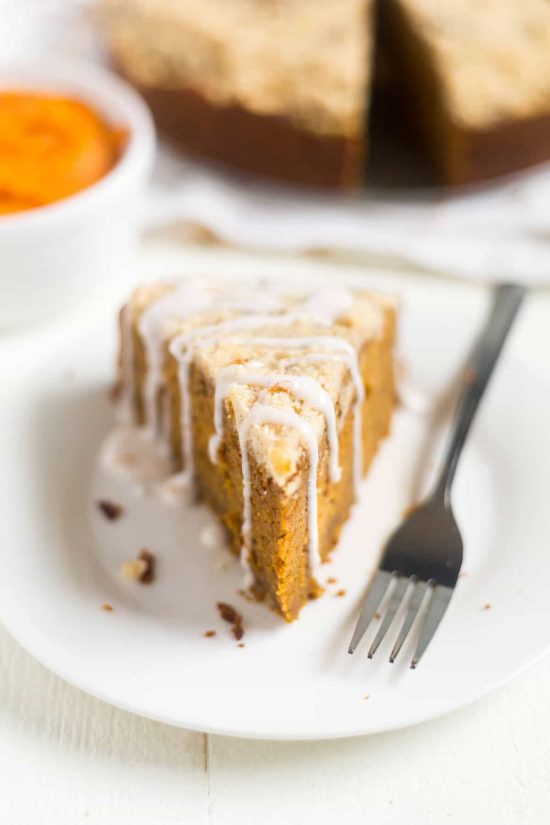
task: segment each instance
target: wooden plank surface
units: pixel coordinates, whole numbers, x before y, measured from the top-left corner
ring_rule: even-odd
[[[48,672],[0,629],[0,824],[5,825],[152,825],[277,825],[309,822],[353,825],[369,821],[378,825],[440,825],[446,821],[467,825],[543,825],[550,809],[550,658],[546,658],[509,686],[465,710],[421,726],[377,736],[330,742],[288,743],[238,740],[189,732],[139,718],[89,697]]]
[[[208,822],[208,774],[206,768],[206,738],[204,734],[188,732],[150,721],[112,707],[72,687],[45,669],[15,643],[5,630],[0,627],[0,822],[4,825],[74,825],[81,822],[144,825]]]

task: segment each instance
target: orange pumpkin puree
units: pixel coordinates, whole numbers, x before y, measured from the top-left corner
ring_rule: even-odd
[[[113,128],[96,112],[78,100],[55,95],[18,91],[0,91],[0,216],[53,203],[78,192],[104,177],[118,160],[126,142],[127,132]]]

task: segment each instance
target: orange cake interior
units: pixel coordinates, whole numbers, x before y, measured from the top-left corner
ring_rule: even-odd
[[[169,482],[174,490],[194,488],[217,514],[227,531],[230,549],[241,558],[247,587],[289,621],[296,619],[307,600],[320,594],[319,567],[333,549],[359,490],[358,486],[390,424],[394,400],[393,352],[396,310],[391,300],[365,291],[330,286],[298,291],[257,284],[188,279],[178,282],[137,288],[121,312],[120,371],[122,402],[134,422],[169,450],[174,474]]]

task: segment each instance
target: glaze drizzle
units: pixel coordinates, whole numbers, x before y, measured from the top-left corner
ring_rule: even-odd
[[[249,451],[248,441],[251,427],[271,424],[296,429],[308,457],[308,540],[311,572],[314,576],[320,562],[317,523],[317,477],[319,458],[318,438],[311,424],[298,412],[269,405],[269,394],[276,386],[298,401],[323,415],[329,446],[329,476],[334,483],[340,480],[341,473],[335,403],[320,381],[308,375],[297,375],[286,370],[307,363],[335,362],[343,364],[349,371],[354,389],[354,481],[356,492],[362,473],[362,407],[365,396],[357,352],[347,339],[336,334],[295,334],[285,337],[284,329],[303,322],[327,329],[352,308],[353,296],[347,289],[326,288],[312,292],[290,311],[277,295],[268,294],[251,300],[248,292],[232,296],[193,281],[160,296],[142,314],[138,328],[143,341],[147,362],[144,390],[145,430],[154,438],[168,441],[167,427],[162,425],[169,413],[167,398],[162,399],[167,409],[159,415],[158,394],[163,383],[167,342],[169,352],[177,361],[181,416],[181,433],[183,472],[171,477],[176,486],[188,490],[194,478],[193,412],[190,385],[190,371],[198,347],[213,346],[227,338],[236,345],[271,350],[279,354],[276,369],[256,360],[222,367],[216,376],[214,422],[214,433],[208,446],[211,462],[216,463],[224,429],[224,411],[227,398],[235,384],[261,388],[259,396],[238,427],[243,483],[243,508],[241,561],[246,571],[248,585],[253,580],[250,562],[252,527]],[[136,390],[133,375],[132,306],[130,302],[122,314],[122,331],[124,345],[123,378],[126,398],[131,400]],[[238,317],[226,318],[178,334],[177,330],[191,316],[212,309],[239,313]],[[282,336],[254,334],[267,327],[283,329]]]

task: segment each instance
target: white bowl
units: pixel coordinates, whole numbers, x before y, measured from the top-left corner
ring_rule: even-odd
[[[128,129],[130,137],[123,156],[108,174],[98,182],[76,194],[47,206],[0,217],[0,326],[6,328],[30,323],[58,312],[99,301],[116,290],[125,291],[135,279],[134,257],[145,188],[152,164],[155,140],[152,118],[144,102],[130,86],[105,70],[89,63],[50,59],[46,62],[0,65],[0,88],[60,91],[84,100],[114,124]]]

